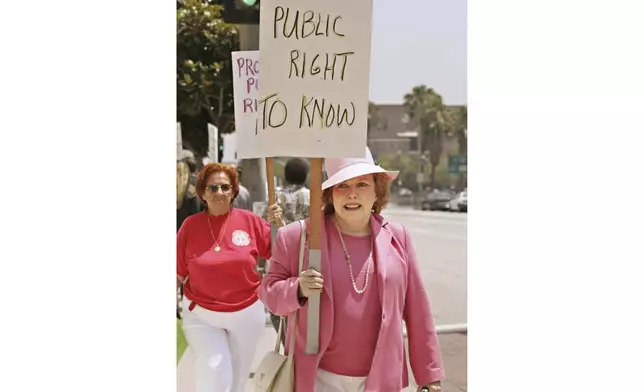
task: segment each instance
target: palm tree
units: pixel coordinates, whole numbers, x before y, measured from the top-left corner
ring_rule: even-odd
[[[467,106],[465,105],[452,109],[451,114],[451,126],[453,135],[457,138],[459,149],[458,147],[459,154],[463,155],[467,155]]]
[[[446,134],[449,129],[449,125],[447,117],[447,111],[441,96],[432,89],[424,85],[420,85],[413,88],[411,93],[405,94],[404,99],[404,106],[410,118],[418,121],[420,128],[420,143],[421,151],[429,151],[429,162],[431,166],[430,179],[430,186],[434,189],[436,168],[439,164],[443,151],[443,147]]]
[[[368,122],[367,139],[369,139],[370,134],[372,130],[379,128],[380,119],[379,110],[377,105],[370,101],[368,108]]]
[[[458,151],[460,155],[467,155],[467,106],[465,105],[454,108],[450,112],[450,124],[451,132],[457,140],[458,144]],[[463,189],[466,185],[467,174],[461,174],[459,177],[459,183],[458,188]]]

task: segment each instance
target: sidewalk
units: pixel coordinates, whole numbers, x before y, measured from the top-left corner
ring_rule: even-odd
[[[439,336],[443,361],[447,378],[443,384],[443,392],[467,392],[467,336],[459,334],[446,334]],[[256,369],[266,352],[273,349],[275,341],[276,334],[272,326],[266,326],[262,332],[257,348],[251,369]],[[180,366],[177,368],[178,388],[178,392],[194,391],[194,386],[191,378],[186,369]],[[411,385],[402,392],[411,392],[416,391],[416,385],[414,381],[413,375],[410,368],[409,380]],[[252,381],[250,378],[246,385],[245,392],[254,392]],[[187,350],[185,355],[190,355]]]
[[[443,384],[443,392],[467,392],[467,335],[454,334],[439,335],[443,361],[447,378]],[[252,369],[256,368],[266,352],[273,349],[275,341],[276,333],[272,327],[267,326],[262,334],[253,363]],[[409,380],[410,378],[410,386],[402,391],[407,392],[416,391],[416,385],[414,381],[413,375],[410,368]],[[245,392],[253,392],[252,381],[250,378],[246,386]]]
[[[445,334],[439,335],[442,357],[444,364],[447,379],[443,382],[443,392],[467,392],[467,335],[457,334]]]

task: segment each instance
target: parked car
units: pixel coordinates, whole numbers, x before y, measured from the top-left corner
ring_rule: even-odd
[[[397,204],[400,205],[412,205],[414,200],[414,196],[412,191],[406,188],[402,188],[398,191],[397,196]]]
[[[467,191],[464,191],[460,193],[452,200],[452,210],[460,212],[467,212]]]
[[[451,207],[451,201],[453,198],[453,194],[448,191],[434,191],[426,195],[426,196],[421,203],[421,210],[429,210],[450,211]]]
[[[458,195],[453,196],[451,200],[450,201],[450,211],[453,212],[458,212],[459,210],[458,203],[460,199],[460,194],[456,194]]]

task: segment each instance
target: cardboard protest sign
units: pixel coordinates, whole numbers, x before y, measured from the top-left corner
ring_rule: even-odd
[[[256,154],[258,147],[254,144],[258,142],[255,137],[258,116],[259,86],[259,51],[241,51],[232,53],[235,126],[236,139],[244,142],[236,144],[237,152],[237,158],[242,159],[264,157]]]
[[[260,98],[252,109],[257,113],[256,124],[252,137],[244,138],[244,147],[239,150],[240,158],[291,156],[319,158],[330,157],[355,157],[363,155],[367,132],[372,0],[327,0],[323,1],[301,0],[263,0],[261,4],[260,21],[260,56],[261,82],[259,86]],[[240,74],[249,75],[254,72],[255,63],[245,61]]]

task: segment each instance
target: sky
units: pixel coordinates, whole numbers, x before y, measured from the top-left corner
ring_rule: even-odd
[[[370,100],[378,104],[402,104],[404,95],[417,85],[424,84],[441,94],[445,104],[455,105],[467,103],[467,0],[373,0],[373,9],[370,84]],[[420,64],[421,71],[405,71],[404,64]]]

